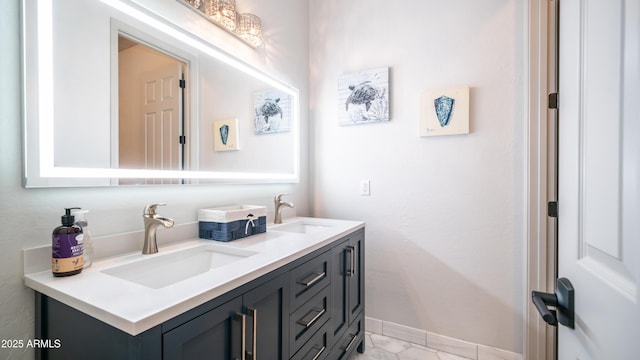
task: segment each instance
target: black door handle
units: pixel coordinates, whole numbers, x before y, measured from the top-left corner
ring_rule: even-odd
[[[553,326],[557,326],[556,310],[550,310],[546,305],[557,306],[557,299],[555,294],[545,293],[536,291],[532,291],[532,300],[538,311],[542,317],[544,321]]]
[[[574,289],[570,281],[565,278],[559,278],[556,283],[556,289],[555,294],[532,291],[532,301],[540,314],[547,323],[556,327],[558,322],[572,329],[574,328]],[[556,310],[549,309],[548,306],[554,306]]]

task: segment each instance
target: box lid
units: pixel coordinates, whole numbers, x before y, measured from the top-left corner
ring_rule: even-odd
[[[246,205],[233,205],[221,207],[198,209],[198,221],[217,222],[226,223],[246,219],[251,214],[255,218],[262,216],[266,216],[266,206]]]

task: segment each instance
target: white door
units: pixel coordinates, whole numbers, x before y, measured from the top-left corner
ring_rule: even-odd
[[[640,83],[640,0],[560,0],[559,126],[558,259],[558,277],[569,278],[575,290],[575,329],[558,326],[558,359],[609,359],[613,360],[640,359]]]
[[[182,63],[174,63],[158,69],[144,73],[142,78],[144,93],[144,103],[142,107],[145,131],[144,135],[145,147],[145,169],[180,170],[182,149],[179,139],[182,134],[181,103],[182,98],[181,94],[180,81],[182,77]],[[154,183],[178,183],[179,179],[165,180],[148,180]]]

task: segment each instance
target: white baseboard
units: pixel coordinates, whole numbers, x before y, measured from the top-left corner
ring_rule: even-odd
[[[386,336],[456,355],[475,360],[522,360],[523,356],[520,354],[484,345],[469,342],[450,337],[428,332],[427,331],[369,317],[365,317],[365,329],[369,332]]]

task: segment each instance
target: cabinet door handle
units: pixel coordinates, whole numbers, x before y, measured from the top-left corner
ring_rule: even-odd
[[[349,251],[350,257],[350,266],[347,271],[347,275],[350,277],[354,277],[356,274],[357,261],[356,250],[354,246],[347,246],[347,250]]]
[[[310,287],[311,286],[315,283],[322,279],[322,278],[326,276],[326,272],[321,272],[323,273],[313,273],[313,275],[317,275],[314,278],[308,281],[298,281],[297,283],[306,287]]]
[[[358,334],[352,334],[353,338],[352,339],[344,350],[344,353],[347,353],[351,347],[354,343],[358,336],[356,335]]]
[[[313,325],[313,323],[319,319],[326,311],[326,309],[322,308],[324,309],[313,309],[308,313],[305,316],[305,317],[311,313],[312,312],[317,312],[317,314],[312,318],[308,321],[306,322],[303,320],[299,320],[298,319],[297,324],[304,326],[306,328],[308,328]]]
[[[324,347],[323,345],[318,351],[314,357],[313,356],[312,360],[317,360],[320,356],[326,349],[325,345]],[[315,350],[315,347],[314,348]]]
[[[251,316],[253,320],[253,328],[252,335],[253,333],[252,342],[252,347],[251,352],[247,352],[247,356],[248,360],[257,360],[257,349],[256,351],[257,345],[257,309],[253,309],[249,308],[247,310],[249,316]]]
[[[237,320],[241,321],[241,359],[239,360],[245,360],[246,342],[246,315],[241,313],[236,313],[234,317],[235,320]]]

